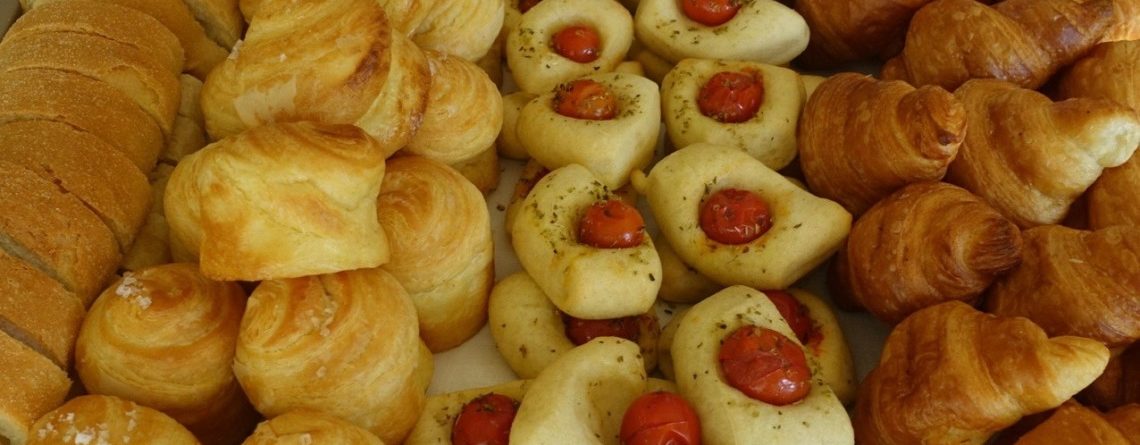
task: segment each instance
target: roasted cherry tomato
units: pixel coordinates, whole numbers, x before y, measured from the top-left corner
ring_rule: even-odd
[[[453,445],[507,445],[509,441],[510,430],[518,409],[518,402],[507,396],[489,392],[474,399],[464,405],[454,422],[451,439]]]
[[[684,14],[692,20],[707,26],[713,27],[721,25],[732,19],[737,13],[741,6],[739,0],[681,0],[681,4]]]
[[[540,0],[520,0],[518,3],[518,7],[521,13],[525,13],[542,1]]]
[[[618,337],[637,342],[640,336],[640,316],[634,316],[610,319],[596,320],[588,320],[576,318],[563,313],[563,319],[566,334],[573,344],[578,345],[584,344],[595,338],[605,336]]]
[[[770,211],[766,203],[755,193],[738,189],[729,188],[716,191],[701,205],[699,221],[701,228],[709,238],[719,243],[732,245],[748,243],[760,237],[772,227]]]
[[[630,405],[623,418],[619,435],[622,445],[697,445],[701,443],[700,422],[694,409],[678,394],[662,391],[643,394]]]
[[[787,337],[773,330],[749,325],[738,329],[725,338],[720,348],[718,358],[725,377],[730,385],[752,398],[773,405],[786,405],[803,399],[811,391],[811,372],[807,365],[805,355],[801,347]]]
[[[788,292],[776,290],[765,290],[764,292],[776,307],[789,325],[801,343],[806,345],[813,334],[813,323],[810,317],[807,307],[803,305],[794,297]]]
[[[579,224],[578,239],[580,243],[599,248],[626,248],[640,246],[644,238],[645,222],[636,208],[619,199],[614,198],[609,200],[596,202],[587,209]]]
[[[564,28],[553,35],[553,49],[560,55],[578,63],[591,63],[599,58],[601,50],[601,40],[599,35],[594,29],[581,25]]]
[[[747,73],[724,71],[716,74],[702,87],[698,95],[698,106],[702,114],[723,123],[738,123],[747,121],[755,116],[764,100],[764,88],[761,80],[756,78],[760,75],[752,75]]]
[[[614,95],[604,84],[588,79],[579,79],[558,87],[553,98],[553,106],[556,112],[564,116],[580,119],[595,120],[606,120],[613,119],[616,115],[618,110],[617,101]]]

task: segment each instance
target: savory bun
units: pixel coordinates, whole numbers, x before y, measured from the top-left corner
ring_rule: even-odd
[[[97,299],[84,322],[76,344],[76,371],[89,393],[117,396],[161,411],[183,424],[205,443],[236,444],[249,434],[256,421],[256,415],[243,394],[231,368],[241,319],[245,306],[246,295],[237,283],[212,281],[201,275],[194,264],[176,263],[126,273]]]
[[[662,264],[661,288],[658,294],[659,299],[669,302],[691,304],[698,302],[722,289],[724,286],[699,273],[696,269],[684,263],[667,241],[659,237],[654,238],[654,244]]]
[[[758,0],[742,3],[738,12],[727,22],[719,26],[707,26],[690,18],[681,8],[681,2],[672,0],[641,0],[638,6],[635,19],[637,39],[655,53],[675,64],[687,58],[746,60],[775,65],[787,64],[807,47],[809,39],[809,29],[803,18],[792,9],[775,0]]]
[[[376,217],[376,202],[385,168],[383,148],[362,130],[352,126],[301,122],[262,126],[215,143],[183,159],[170,177],[164,200],[175,258],[181,261],[199,260],[203,274],[213,279],[250,281],[303,276],[381,265],[388,260],[388,243]]]
[[[415,304],[419,318],[420,335],[432,352],[440,352],[457,346],[476,334],[485,323],[487,315],[487,299],[494,281],[493,250],[490,218],[484,198],[476,188],[453,169],[430,159],[414,156],[394,158],[388,162],[377,205],[380,224],[390,241],[391,260],[382,267],[399,281]]]
[[[511,234],[511,228],[519,212],[522,208],[523,202],[540,179],[551,171],[533,159],[529,159],[523,166],[520,173],[504,215],[504,221],[503,226],[507,231],[508,238]]]
[[[738,147],[774,170],[778,170],[788,165],[796,155],[796,133],[797,123],[806,97],[797,73],[789,69],[755,62],[696,59],[687,59],[679,62],[665,77],[662,84],[662,113],[669,138],[674,147],[682,148],[695,143],[703,142]],[[714,76],[726,72],[750,77],[761,87],[760,104],[754,114],[739,122],[724,122],[715,116],[706,115],[698,104],[703,100],[705,90],[713,80]]]
[[[841,245],[851,226],[851,215],[836,203],[811,195],[749,155],[733,147],[702,143],[693,145],[670,154],[656,164],[648,177],[635,177],[634,186],[645,194],[662,234],[683,261],[711,279],[725,285],[740,284],[766,289],[784,289],[830,257]],[[758,237],[734,244],[716,241],[700,221],[705,210],[715,211],[720,206],[704,205],[709,199],[724,194],[744,192],[759,200],[769,213],[770,229],[751,233]]]
[[[497,88],[477,65],[461,58],[434,51],[425,51],[432,75],[427,104],[419,129],[402,150],[448,164],[472,158],[493,144],[502,126],[502,97]]]
[[[610,72],[624,59],[633,39],[633,20],[629,12],[615,0],[543,0],[521,16],[517,26],[507,35],[506,58],[514,79],[521,90],[534,94],[544,94],[560,84],[585,75]],[[578,62],[558,53],[554,46],[555,35],[573,26],[587,27],[599,37],[594,60],[587,62]]]
[[[27,445],[55,445],[93,443],[148,443],[176,445],[198,445],[199,441],[185,428],[177,422],[161,412],[139,404],[112,396],[94,395],[83,395],[70,400],[37,420],[32,429]]]
[[[503,112],[503,118],[501,130],[496,141],[496,146],[500,155],[511,159],[524,160],[528,159],[529,155],[519,139],[516,126],[522,107],[538,96],[524,91],[519,91],[502,96]]]
[[[66,372],[46,357],[0,330],[0,366],[5,371],[0,374],[0,387],[5,388],[0,393],[0,442],[12,445],[23,445],[37,436],[38,429],[32,424],[41,416],[62,404],[68,394],[72,384]]]
[[[749,326],[775,331],[798,349],[804,349],[774,304],[762,293],[743,286],[732,286],[696,304],[685,314],[678,327],[671,349],[680,394],[692,403],[701,420],[702,442],[712,444],[751,443],[853,443],[853,434],[847,414],[835,393],[821,377],[818,363],[813,359],[806,360],[811,374],[809,391],[793,404],[776,405],[748,396],[730,383],[718,357],[724,355],[722,343],[737,330]]]
[[[68,291],[60,284],[47,275],[0,249],[0,276],[5,277],[0,283],[0,330],[8,333],[51,360],[62,369],[70,369],[74,344],[86,312],[82,301],[73,293]]]
[[[643,77],[622,73],[607,73],[588,76],[581,78],[601,84],[614,97],[616,109],[613,118],[601,120],[583,119],[563,115],[556,109],[559,95],[567,93],[572,84],[564,84],[533,99],[521,110],[516,124],[517,138],[529,155],[545,167],[553,169],[572,164],[584,165],[604,184],[614,190],[626,184],[632,171],[646,167],[652,160],[660,132],[661,110],[657,84]]]
[[[632,247],[602,248],[585,243],[580,236],[582,222],[589,208],[597,203],[619,200],[586,168],[575,163],[552,171],[541,179],[525,200],[510,229],[515,250],[522,266],[557,307],[571,316],[587,319],[605,319],[645,314],[653,304],[660,286],[661,266],[651,239],[644,235],[644,223],[637,231],[641,239]]]
[[[531,384],[531,380],[516,380],[488,387],[475,388],[433,396],[428,399],[423,413],[419,419],[404,445],[428,445],[451,444],[454,424],[464,405],[473,400],[485,394],[498,394],[511,398],[516,402],[521,401]]]
[[[273,417],[294,409],[310,408],[338,416],[372,432],[386,443],[400,443],[420,416],[432,370],[432,357],[419,339],[415,307],[398,281],[382,269],[360,269],[341,273],[284,280],[264,280],[251,295],[242,322],[233,369],[248,397],[264,416]]]
[[[347,445],[384,445],[382,441],[370,432],[335,416],[314,410],[306,409],[296,409],[284,413],[259,424],[253,434],[244,441],[241,445],[274,445],[297,444]]]

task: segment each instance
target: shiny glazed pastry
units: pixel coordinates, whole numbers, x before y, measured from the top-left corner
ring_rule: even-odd
[[[833,295],[862,307],[886,323],[897,323],[913,312],[948,300],[957,300],[973,304],[994,281],[1020,264],[1022,242],[1019,227],[968,191],[946,183],[930,182],[909,185],[879,202],[855,222],[845,247],[841,249],[833,266],[831,287]]]
[[[494,410],[499,407],[484,401],[486,395],[495,395],[507,398],[512,402],[509,406],[515,411],[509,409],[511,420],[517,411],[517,405],[522,399],[531,384],[531,380],[515,380],[509,382],[487,387],[467,389],[433,396],[428,398],[424,411],[404,445],[426,445],[453,444],[456,433],[456,425],[460,416],[470,416],[466,410],[469,403],[482,403],[483,405],[475,410],[480,411]],[[509,435],[510,424],[505,425]],[[459,429],[464,429],[461,424]],[[496,423],[495,426],[503,426]]]
[[[48,445],[114,443],[158,443],[172,445],[198,445],[199,441],[185,428],[173,419],[154,409],[112,396],[84,395],[72,399],[38,419],[32,428],[26,445]]]
[[[696,59],[686,59],[678,63],[662,80],[662,112],[670,142],[674,147],[682,148],[694,143],[705,142],[738,147],[774,170],[787,166],[796,155],[796,128],[806,97],[798,75],[790,69],[754,62]]]
[[[1051,337],[1026,318],[996,316],[980,312],[964,303],[953,301],[919,310],[895,327],[888,338],[878,365],[863,381],[853,419],[858,444],[983,444],[995,433],[1014,424],[1022,417],[1059,406],[1095,379],[1104,369],[1110,354],[1101,342],[1080,337]]]
[[[502,97],[496,87],[479,67],[473,63],[457,57],[434,51],[425,51],[432,74],[432,80],[426,107],[419,129],[403,150],[448,164],[470,159],[494,144],[502,125],[502,112],[495,112],[503,108]]]
[[[730,12],[709,17],[704,14],[690,14],[689,5],[700,5],[704,2],[664,0],[641,0],[638,5],[634,20],[637,39],[654,53],[673,63],[689,58],[744,60],[776,65],[787,64],[805,49],[809,40],[809,29],[803,18],[792,9],[775,0],[759,0],[734,4],[732,8],[726,8]],[[698,11],[716,10],[716,2],[710,2],[705,6],[694,6]]]
[[[377,204],[379,221],[390,242],[391,260],[382,267],[400,282],[417,308],[420,335],[431,351],[438,352],[457,346],[478,332],[484,324],[487,314],[487,299],[493,285],[494,273],[491,224],[485,200],[478,190],[454,169],[429,159],[416,156],[394,158],[388,162]]]
[[[507,36],[505,53],[510,70],[520,90],[535,94],[543,94],[563,83],[586,75],[610,72],[623,60],[633,39],[633,20],[628,11],[615,0],[543,0],[523,15],[514,29]]]
[[[421,413],[433,366],[431,354],[419,339],[415,308],[407,294],[394,277],[380,269],[360,269],[340,273],[284,280],[264,280],[251,295],[242,321],[233,368],[241,385],[258,411],[270,418],[298,408],[316,409],[342,418],[375,434],[387,443],[400,443]]]
[[[252,430],[256,417],[231,369],[241,318],[245,308],[246,295],[237,283],[212,281],[202,276],[194,264],[174,263],[127,273],[119,280],[111,284],[90,309],[76,343],[76,369],[86,389],[91,393],[117,396],[161,411],[183,424],[205,443],[237,444]]]
[[[998,80],[971,80],[954,93],[965,106],[968,118],[966,138],[948,172],[947,181],[961,186],[981,197],[1000,212],[1023,228],[1059,222],[1068,211],[1069,207],[1101,174],[1104,169],[1119,166],[1129,159],[1140,143],[1140,116],[1136,111],[1104,99],[1073,99],[1055,103],[1040,93]]]
[[[903,82],[886,82],[855,73],[840,73],[822,82],[808,101],[799,128],[800,163],[810,189],[822,197],[835,200],[854,214],[860,214],[881,199],[909,183],[941,180],[967,134],[967,116],[963,105],[950,93],[938,87],[929,86],[916,89]]]
[[[282,414],[259,424],[253,434],[244,441],[241,445],[275,445],[298,444],[348,445],[383,445],[382,441],[370,432],[351,423],[329,414],[314,410],[304,409],[297,409]]]
[[[199,261],[204,275],[219,280],[256,280],[304,276],[381,265],[389,259],[388,243],[376,217],[376,202],[385,168],[383,148],[360,129],[349,125],[333,125],[304,122],[262,126],[215,143],[183,159],[170,178],[163,203],[171,230],[171,245],[176,261]]]

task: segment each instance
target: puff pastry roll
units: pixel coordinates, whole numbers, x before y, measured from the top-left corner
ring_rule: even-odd
[[[1088,387],[1079,396],[1080,400],[1085,403],[1106,410],[1127,405],[1140,403],[1140,343],[1134,343],[1111,358],[1104,372]]]
[[[749,155],[735,148],[704,143],[695,144],[670,154],[656,164],[648,177],[634,180],[635,187],[645,195],[663,236],[683,261],[715,281],[724,285],[743,284],[756,288],[785,289],[831,256],[841,245],[851,227],[851,215],[837,203],[811,195]]]
[[[853,444],[852,428],[846,412],[833,389],[821,379],[819,364],[804,347],[777,308],[763,293],[744,286],[732,286],[698,303],[685,314],[678,327],[671,349],[679,392],[692,403],[702,423],[702,444],[766,443],[780,444],[815,443],[826,444]],[[733,352],[739,343],[733,338],[744,334],[751,336],[752,348]],[[741,372],[752,373],[756,378],[737,379]],[[737,358],[739,352],[748,353],[751,359]],[[741,361],[748,364],[743,370],[729,369],[739,367]],[[779,360],[778,365],[767,360]]]
[[[622,73],[607,73],[593,75],[563,84],[531,100],[520,112],[516,126],[518,140],[531,157],[547,168],[554,169],[571,164],[580,164],[588,168],[606,186],[615,189],[627,184],[631,171],[646,167],[653,158],[660,132],[661,103],[657,85],[644,77]]]
[[[881,199],[909,183],[942,180],[967,134],[967,112],[957,97],[938,87],[928,86],[916,89],[901,81],[886,82],[855,73],[840,73],[821,83],[807,103],[799,131],[800,164],[810,189],[821,196],[838,202],[854,214],[860,214]]]
[[[424,411],[404,445],[424,445],[453,444],[457,431],[456,425],[460,416],[464,416],[468,405],[472,403],[488,403],[486,397],[489,396],[506,398],[501,400],[513,402],[509,406],[515,410],[512,414],[512,418],[531,383],[531,380],[516,380],[488,387],[469,389],[433,396],[428,399]],[[498,409],[497,402],[490,405],[484,405],[478,409]],[[510,424],[506,425],[509,434]],[[462,426],[457,430],[463,430]]]
[[[186,426],[204,443],[237,444],[249,434],[256,422],[256,414],[243,393],[231,368],[241,319],[245,306],[246,295],[237,283],[213,281],[202,276],[194,264],[174,263],[125,273],[121,279],[111,284],[94,303],[85,319],[76,344],[76,370],[86,389],[93,394],[111,395],[134,401],[163,412]]]
[[[94,395],[82,395],[71,400],[39,418],[33,426],[26,445],[58,445],[84,443],[155,443],[174,445],[198,445],[199,443],[189,431],[173,419],[154,409],[112,396]]]
[[[274,2],[253,17],[242,45],[209,76],[203,88],[201,102],[209,135],[215,140],[236,134],[248,128],[272,122],[309,120],[343,124],[355,124],[377,139],[387,156],[406,145],[416,131],[427,102],[431,74],[425,56],[411,41],[388,23],[383,10],[376,0],[335,0],[319,2]]]
[[[386,443],[400,443],[411,429],[422,410],[432,371],[432,356],[419,339],[415,306],[397,280],[382,269],[359,269],[340,273],[284,280],[264,280],[251,295],[242,321],[233,368],[241,385],[258,411],[270,418],[301,407],[319,410],[342,418],[370,431]]]
[[[1111,99],[1140,111],[1140,40],[1103,43],[1098,45],[1062,75],[1058,84],[1058,97],[1063,98],[1086,97]]]
[[[947,181],[960,185],[983,198],[995,208],[1023,228],[1060,222],[1069,207],[1101,174],[1103,169],[1119,166],[1129,159],[1140,143],[1140,115],[1128,108],[1103,99],[1075,99],[1054,103],[1042,94],[999,80],[972,80],[954,92],[966,107],[969,127],[965,140],[947,174]]]
[[[523,268],[534,278],[540,288],[559,309],[575,317],[587,319],[607,319],[643,314],[650,310],[660,286],[661,266],[651,239],[644,233],[644,221],[636,209],[613,195],[608,188],[584,167],[572,164],[551,172],[541,179],[527,197],[510,230],[515,251]],[[616,232],[616,241],[602,238],[601,232]]]
[[[529,159],[529,155],[519,139],[516,124],[524,106],[538,96],[524,91],[519,91],[502,96],[503,113],[501,130],[496,140],[496,145],[499,155],[510,159],[523,160]]]
[[[1096,340],[1066,336],[1050,338],[1027,318],[987,315],[961,302],[951,301],[917,311],[895,327],[888,338],[878,365],[863,381],[853,419],[858,443],[863,444],[982,444],[995,433],[1014,424],[1022,417],[1059,406],[1095,379],[1105,367],[1109,357],[1108,349]]]
[[[403,150],[448,164],[472,158],[493,144],[502,126],[502,97],[497,88],[477,65],[461,58],[434,51],[425,51],[432,75],[428,99],[419,129]]]
[[[507,0],[465,0],[461,1],[436,1],[424,20],[417,28],[412,36],[413,42],[420,48],[448,53],[469,61],[474,61],[486,54],[495,42],[503,25]]]
[[[63,403],[72,385],[67,372],[47,358],[4,332],[0,330],[0,365],[5,370],[0,375],[0,387],[5,388],[0,393],[0,440],[13,445],[23,445],[36,437],[37,428],[33,425],[37,419]]]
[[[988,293],[986,305],[990,311],[1002,315],[1028,317],[1051,335],[1076,335],[1095,339],[1112,346],[1123,346],[1140,339],[1140,275],[1135,272],[1140,269],[1140,226],[1118,226],[1089,232],[1058,226],[1045,226],[1028,229],[1024,233],[1023,263],[1005,279],[998,282]]]
[[[86,312],[82,301],[49,276],[15,257],[0,249],[0,276],[5,277],[0,283],[0,330],[14,337],[48,358],[62,369],[70,369],[75,341]],[[0,425],[0,437],[3,437],[4,428]]]
[[[1057,409],[1043,422],[1019,438],[1014,445],[1132,445],[1136,443],[1116,427],[1101,413],[1075,403],[1066,403]]]
[[[305,409],[297,409],[282,414],[259,424],[253,434],[244,441],[241,445],[314,444],[341,445],[383,445],[382,441],[370,432],[338,417],[315,410]]]
[[[494,279],[492,236],[490,218],[485,200],[478,190],[454,169],[426,158],[409,156],[396,158],[388,162],[377,204],[379,221],[390,242],[391,260],[382,267],[401,283],[416,306],[421,336],[431,351],[443,351],[459,345],[478,332],[486,321],[487,301]]]
[[[796,155],[796,126],[805,101],[804,89],[798,74],[789,69],[753,62],[700,59],[689,59],[679,62],[665,77],[662,84],[662,111],[669,140],[674,147],[682,148],[694,143],[703,142],[738,147],[774,170],[787,166]]]
[[[794,8],[804,19],[812,31],[811,38],[804,52],[797,61],[814,68],[833,67],[860,60],[892,56],[901,49],[910,19],[922,7],[932,0],[862,0],[836,3],[823,0],[797,0]]]
[[[383,147],[358,127],[301,122],[262,126],[215,143],[183,159],[175,169],[167,185],[164,204],[170,226],[172,250],[179,261],[199,259],[204,275],[219,280],[256,280],[293,277],[380,266],[389,259],[388,242],[377,220],[376,202],[385,168]]]
[[[522,16],[516,26],[507,37],[505,50],[508,64],[516,83],[521,90],[534,94],[544,94],[562,83],[590,74],[611,72],[624,58],[633,40],[633,20],[629,12],[615,0],[543,0]]]
[[[1078,59],[1102,38],[1113,20],[1113,0],[1092,0],[1082,4],[1072,0],[1025,0],[1003,1],[992,7],[973,0],[936,0],[923,7],[912,17],[903,52],[883,65],[882,78],[889,80],[905,80],[916,86],[932,84],[952,90],[972,78],[992,78],[1004,80],[1029,89],[1037,89],[1057,71]]]
[[[775,65],[785,65],[805,50],[809,40],[809,26],[798,13],[776,0],[761,0],[739,3],[725,9],[723,17],[708,17],[704,14],[692,14],[689,9],[690,5],[699,5],[703,2],[682,2],[667,0],[641,0],[638,5],[634,20],[637,39],[654,53],[673,63],[689,58],[745,60]],[[698,11],[716,8],[720,5],[691,6]]]
[[[919,309],[954,299],[973,304],[994,281],[1020,264],[1022,242],[1019,228],[980,199],[964,189],[946,183],[930,182],[909,185],[879,202],[855,222],[845,247],[841,249],[833,266],[831,286],[834,294],[860,306],[887,323],[897,323]]]

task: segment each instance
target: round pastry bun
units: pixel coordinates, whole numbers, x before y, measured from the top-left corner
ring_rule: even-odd
[[[589,74],[610,72],[624,59],[633,39],[633,20],[629,12],[619,3],[613,0],[544,0],[520,17],[515,28],[508,34],[506,50],[507,61],[519,90],[541,95],[564,82]],[[562,56],[553,50],[552,37],[563,28],[576,25],[586,25],[591,27],[599,34],[601,45],[598,58],[591,63],[579,63]]]
[[[680,9],[681,2],[674,0],[642,0],[639,5],[635,17],[635,31],[638,40],[655,53],[674,63],[689,58],[748,60],[777,65],[787,64],[806,49],[809,39],[809,29],[807,23],[797,12],[775,0],[755,0],[741,3],[741,8],[733,18],[724,24],[716,27],[709,27],[691,19]]]
[[[483,395],[492,393],[506,396],[518,402],[522,400],[531,382],[530,380],[515,380],[509,382],[487,387],[475,388],[432,396],[428,399],[423,412],[404,445],[428,445],[451,444],[452,432],[455,421],[465,404]]]
[[[129,444],[199,445],[199,441],[185,428],[176,421],[159,411],[114,396],[84,395],[72,399],[38,419],[32,427],[26,445],[49,445],[111,443]]]
[[[253,433],[241,445],[265,445],[308,444],[333,445],[385,445],[382,441],[371,433],[347,421],[320,411],[305,409],[298,409],[289,411],[259,424]]]
[[[494,144],[502,126],[502,97],[496,86],[479,66],[462,58],[435,51],[425,51],[432,76],[427,103],[419,128],[402,151],[423,156],[448,164],[472,158]]]
[[[501,175],[499,159],[496,147],[492,144],[477,153],[471,158],[448,164],[476,187],[482,194],[487,195],[491,193],[497,188]]]

